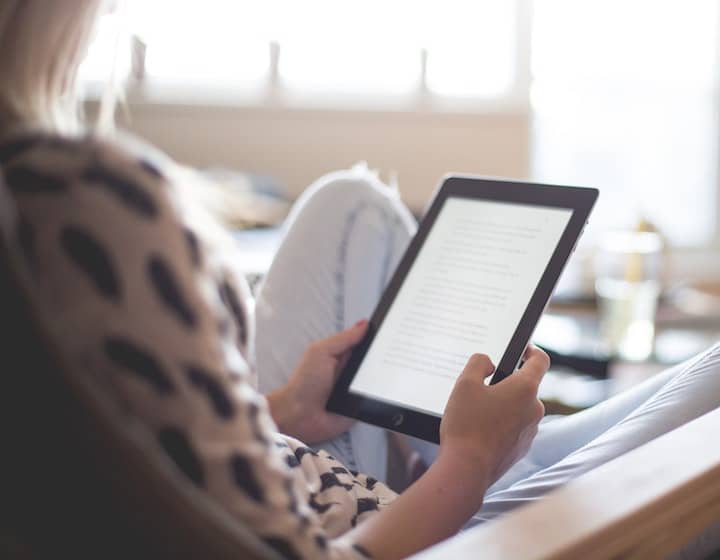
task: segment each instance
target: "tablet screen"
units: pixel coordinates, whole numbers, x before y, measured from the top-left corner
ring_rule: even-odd
[[[486,353],[496,366],[505,352],[533,294],[573,213],[573,209],[450,197],[444,203],[424,243],[386,315],[349,388],[351,392],[441,417],[455,382],[472,353]]]

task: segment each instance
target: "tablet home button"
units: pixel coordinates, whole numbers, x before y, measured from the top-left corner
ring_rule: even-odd
[[[393,426],[397,427],[401,425],[403,423],[404,419],[404,415],[401,413],[397,413],[392,417],[391,421],[393,425]]]

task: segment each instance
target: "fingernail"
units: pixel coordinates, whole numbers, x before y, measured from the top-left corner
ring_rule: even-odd
[[[357,329],[358,328],[367,324],[369,322],[365,319],[361,320],[360,320],[354,325]]]

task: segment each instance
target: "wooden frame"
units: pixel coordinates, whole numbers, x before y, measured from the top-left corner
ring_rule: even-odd
[[[720,430],[720,408],[709,413],[638,448],[584,475],[539,501],[495,521],[469,530],[418,555],[423,560],[432,560],[479,557],[484,560],[517,559],[552,559],[665,558],[720,519],[720,446],[717,441]]]

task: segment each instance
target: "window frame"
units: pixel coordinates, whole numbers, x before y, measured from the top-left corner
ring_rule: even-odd
[[[187,80],[170,80],[148,76],[145,67],[146,45],[135,36],[131,41],[131,71],[123,88],[129,103],[206,105],[211,104],[245,107],[327,110],[411,112],[470,113],[495,113],[529,111],[531,30],[532,26],[532,0],[508,0],[514,5],[515,25],[514,79],[510,88],[502,94],[474,99],[431,92],[426,85],[425,74],[427,51],[418,49],[419,68],[416,87],[406,93],[369,93],[365,94],[337,93],[327,96],[320,93],[291,90],[283,86],[280,71],[281,45],[272,41],[268,42],[269,62],[266,74],[262,80],[243,85],[228,83],[211,85]],[[104,85],[99,81],[85,82],[85,97],[92,100],[101,98]]]

